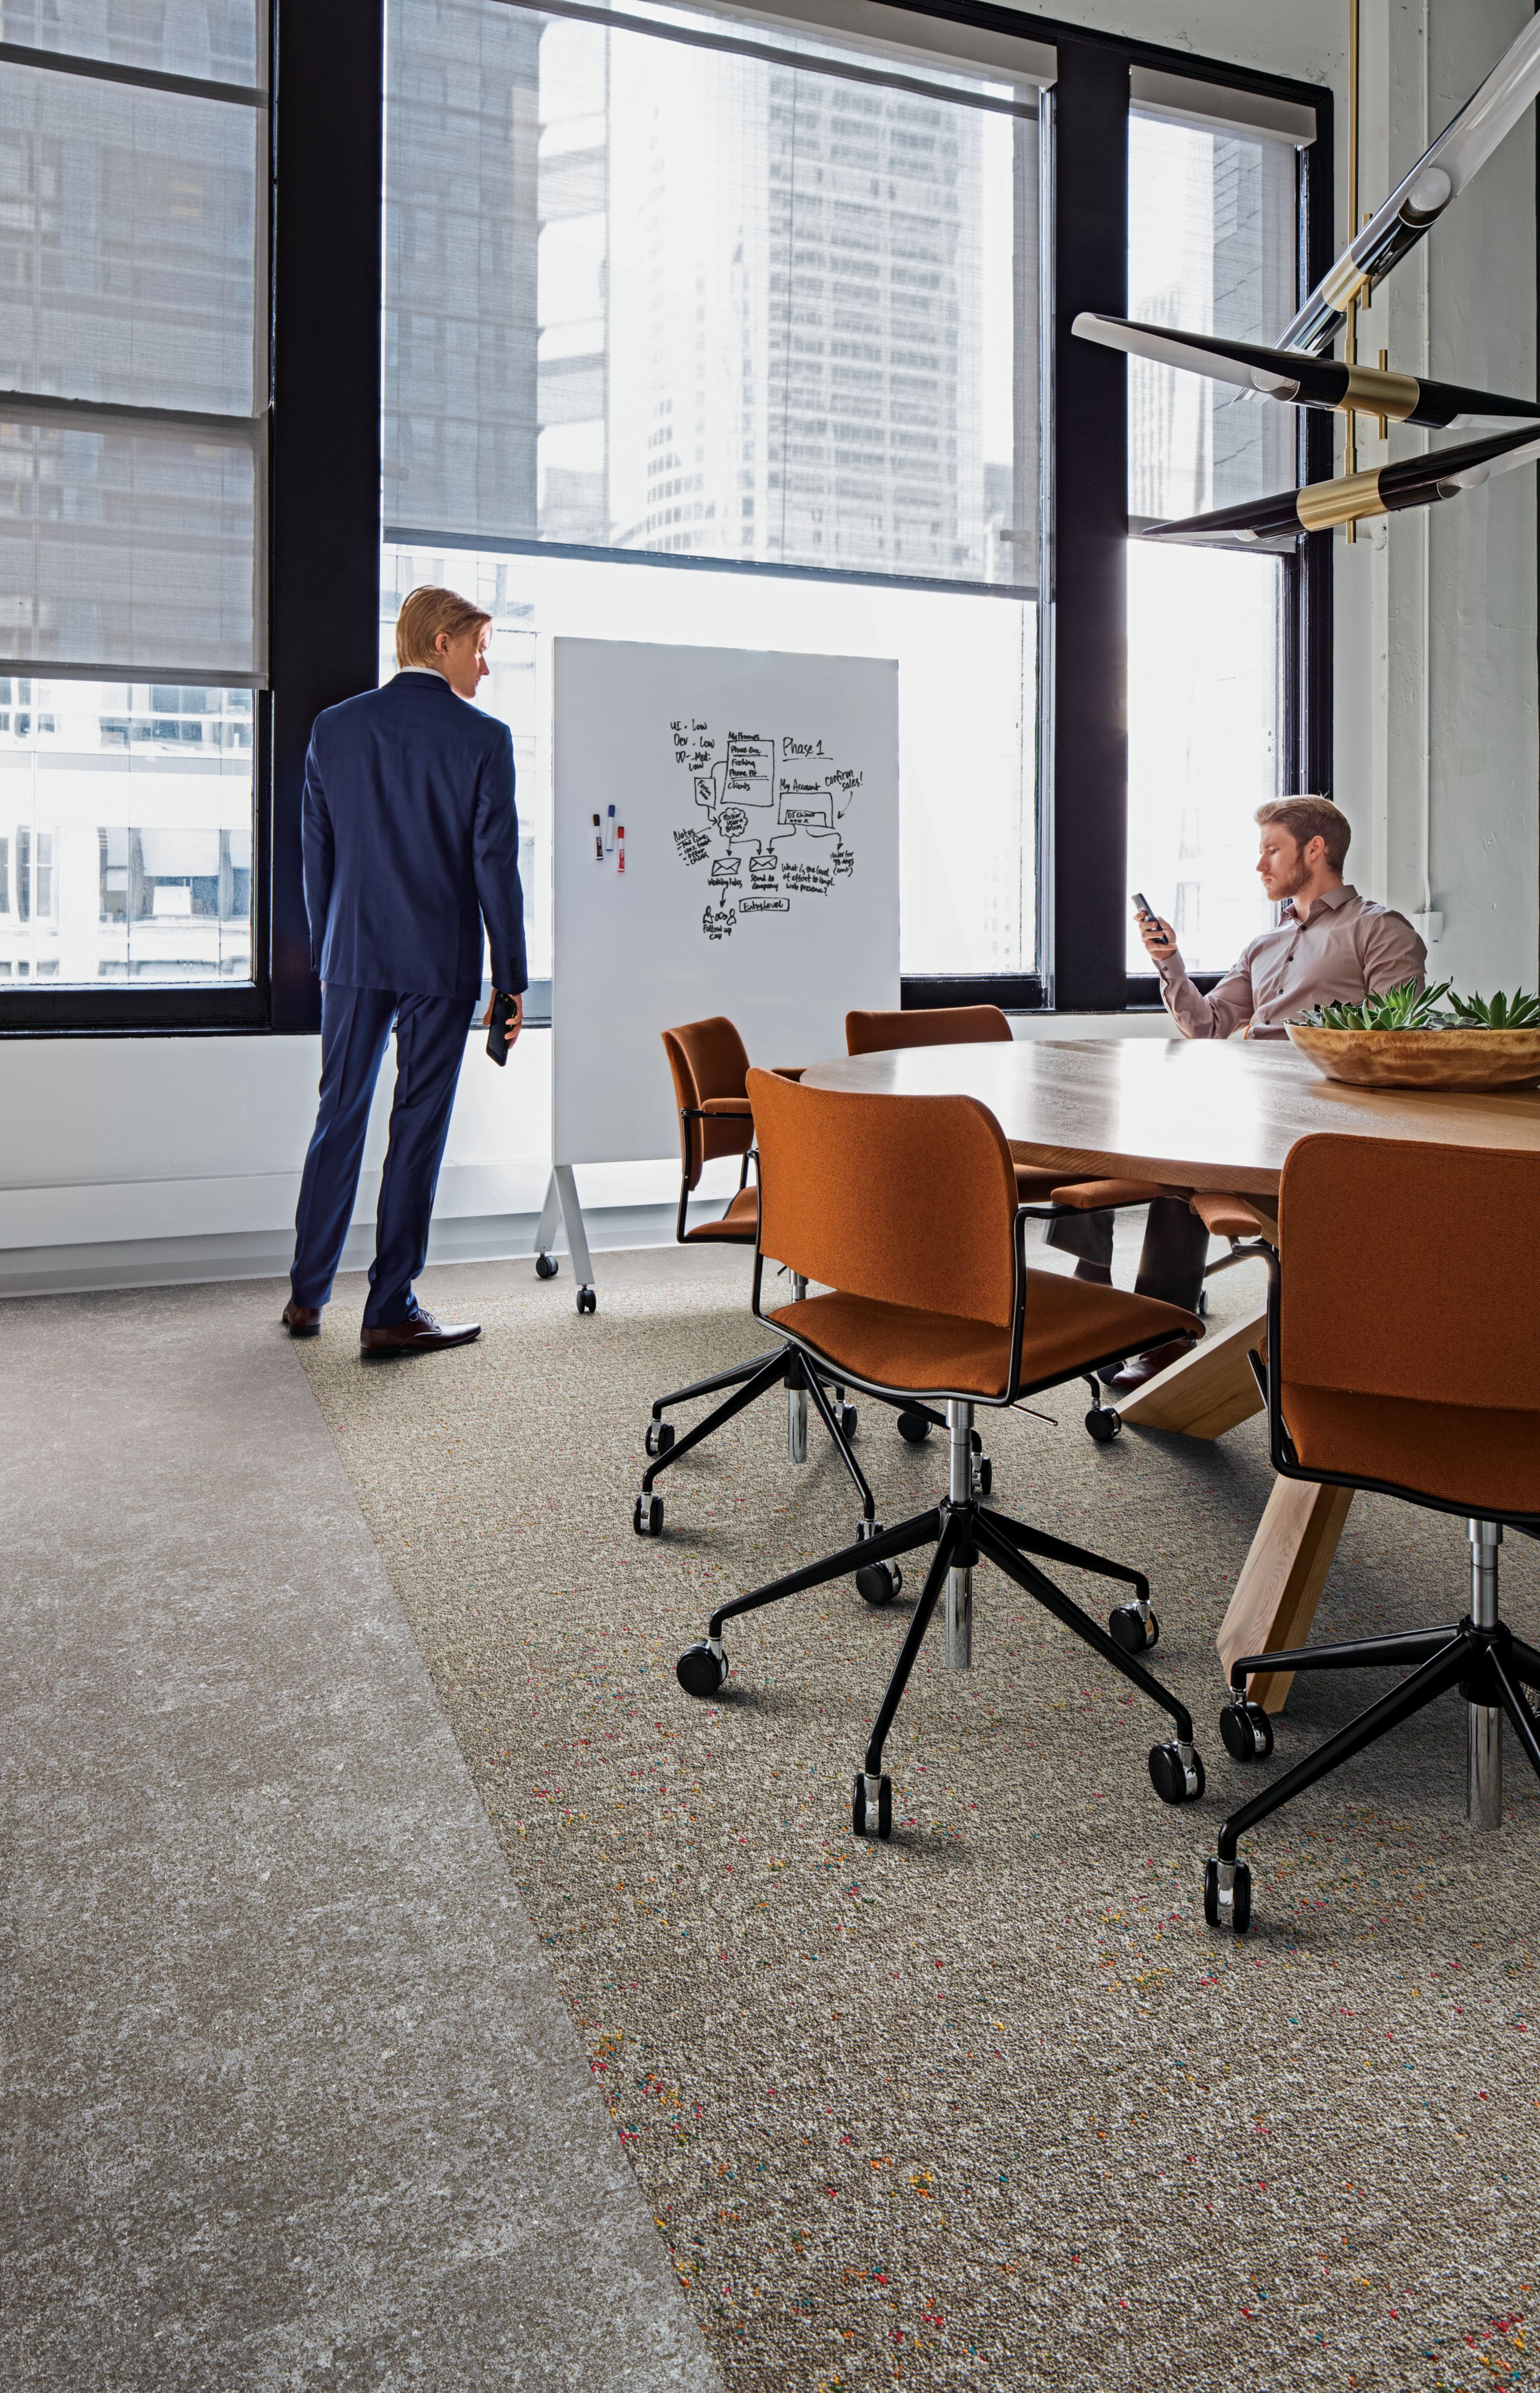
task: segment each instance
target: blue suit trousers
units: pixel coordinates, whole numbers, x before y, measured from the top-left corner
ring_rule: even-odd
[[[290,1280],[294,1303],[318,1308],[328,1302],[355,1205],[371,1105],[392,1022],[396,1030],[397,1071],[364,1327],[384,1328],[410,1319],[418,1310],[411,1285],[424,1265],[437,1183],[475,1000],[327,984],[322,996],[322,1055],[318,1118],[307,1157],[296,1216],[296,1245]]]

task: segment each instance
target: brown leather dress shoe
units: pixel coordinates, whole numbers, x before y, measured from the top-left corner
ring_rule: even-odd
[[[291,1299],[285,1305],[280,1319],[294,1339],[319,1337],[321,1322],[320,1308],[302,1306]]]
[[[1129,1395],[1187,1353],[1199,1342],[1195,1336],[1178,1336],[1147,1352],[1132,1357],[1116,1371],[1101,1370],[1097,1375],[1111,1391],[1120,1395]]]
[[[388,1355],[436,1352],[470,1342],[480,1336],[481,1325],[477,1322],[441,1325],[427,1310],[420,1308],[410,1319],[398,1324],[360,1330],[360,1350],[366,1355]]]

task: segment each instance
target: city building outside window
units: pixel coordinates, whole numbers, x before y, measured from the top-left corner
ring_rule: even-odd
[[[7,860],[0,915],[0,974],[14,999],[28,986],[251,984],[255,706],[265,679],[267,385],[267,17],[256,0],[194,0],[173,8],[7,8],[0,101],[7,203],[0,224],[0,568],[7,597],[0,636],[0,847]]]
[[[1286,767],[1284,661],[1285,563],[1277,556],[1138,543],[1129,552],[1129,880],[1176,929],[1189,970],[1223,971],[1272,916],[1256,876],[1255,807],[1283,792]],[[1129,311],[1133,320],[1272,343],[1297,306],[1299,208],[1295,136],[1246,124],[1246,95],[1231,97],[1237,121],[1225,124],[1169,99],[1157,110],[1140,104],[1136,90],[1129,128]],[[1129,508],[1133,524],[1195,514],[1295,486],[1298,424],[1294,412],[1186,373],[1131,359],[1129,374]],[[1151,970],[1129,909],[1127,960],[1131,974]]]
[[[1038,98],[1035,85],[779,28],[640,6],[600,21],[486,0],[392,0],[387,21],[385,528],[381,673],[393,669],[392,625],[401,596],[419,581],[449,581],[493,613],[492,676],[481,699],[512,726],[531,870],[526,882],[531,966],[538,981],[550,971],[550,763],[545,736],[550,642],[562,634],[897,657],[901,676],[902,959],[906,974],[1024,975],[1036,965],[1040,241]]]

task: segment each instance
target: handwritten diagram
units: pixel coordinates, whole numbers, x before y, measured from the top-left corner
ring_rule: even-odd
[[[694,812],[672,834],[677,857],[689,870],[706,866],[702,934],[709,940],[727,939],[741,918],[790,913],[795,900],[826,896],[855,870],[855,852],[845,842],[841,823],[865,778],[864,773],[836,762],[820,739],[728,728],[724,732],[705,721],[681,717],[671,724],[674,763],[688,781]]]

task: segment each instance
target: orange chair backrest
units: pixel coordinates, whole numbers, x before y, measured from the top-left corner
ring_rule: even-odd
[[[1536,1409],[1535,1344],[1540,1314],[1540,1156],[1329,1134],[1301,1140],[1286,1157],[1280,1193],[1281,1379],[1351,1393],[1486,1409]]]
[[[1009,1042],[1013,1036],[1006,1014],[995,1005],[981,1005],[903,1011],[852,1011],[844,1018],[848,1055],[920,1046]]]
[[[713,1017],[662,1031],[661,1036],[674,1082],[677,1106],[682,1114],[713,1098],[745,1098],[749,1059],[737,1027],[726,1017]],[[681,1122],[682,1164],[690,1187],[698,1183],[702,1161],[722,1156],[746,1154],[753,1143],[752,1120],[729,1118]]]
[[[902,1097],[825,1091],[755,1069],[748,1076],[760,1157],[761,1253],[827,1287],[861,1297],[1011,1327],[1015,1289],[1013,1239],[1017,1193],[1010,1150],[994,1117],[979,1102],[964,1096]]]

